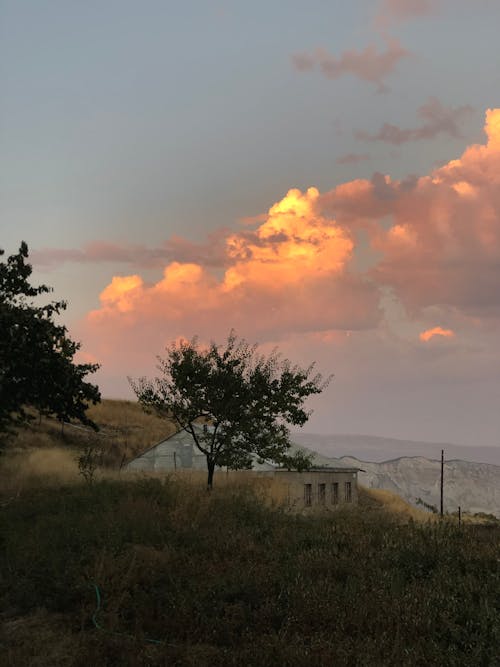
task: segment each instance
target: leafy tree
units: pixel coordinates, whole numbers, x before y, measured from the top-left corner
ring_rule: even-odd
[[[53,319],[66,309],[66,301],[53,301],[43,305],[37,304],[37,298],[52,291],[47,285],[32,286],[29,281],[32,271],[31,265],[27,263],[28,249],[26,242],[22,242],[18,252],[0,263],[0,435],[10,432],[13,425],[25,422],[34,417],[27,408],[33,408],[41,414],[52,415],[62,420],[76,419],[85,424],[97,428],[85,413],[90,403],[95,404],[101,400],[98,388],[84,380],[86,374],[95,372],[99,368],[99,364],[75,364],[73,359],[80,346],[68,337],[66,326],[56,323]],[[0,249],[0,258],[5,252]]]
[[[197,447],[206,457],[208,473],[208,487],[212,488],[215,466],[227,466],[233,469],[250,468],[255,460],[265,460],[300,470],[310,467],[311,460],[301,452],[291,454],[288,424],[303,426],[310,414],[302,408],[306,397],[323,391],[330,379],[323,382],[320,374],[311,377],[315,364],[303,370],[280,356],[276,349],[267,357],[257,354],[257,346],[249,346],[245,339],[238,340],[234,330],[229,334],[225,348],[221,348],[212,342],[207,349],[198,346],[198,338],[169,345],[165,359],[158,356],[160,376],[152,380],[143,377],[135,381],[128,378],[138,399],[145,409],[175,420],[178,427],[190,433]]]

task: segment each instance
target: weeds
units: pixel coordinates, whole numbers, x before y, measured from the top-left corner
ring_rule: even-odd
[[[403,525],[375,508],[314,518],[291,516],[262,504],[249,487],[227,486],[207,495],[202,487],[173,478],[127,481],[95,480],[92,485],[75,484],[28,489],[2,510],[0,581],[0,606],[4,611],[3,651],[7,665],[120,665],[291,665],[500,665],[500,529],[495,527],[408,523]],[[96,608],[94,583],[102,596],[97,629],[91,620]],[[163,642],[157,645],[146,642],[147,637]]]

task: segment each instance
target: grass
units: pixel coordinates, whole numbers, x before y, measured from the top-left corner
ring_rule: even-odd
[[[25,455],[26,450],[38,451],[48,449],[63,448],[69,451],[80,452],[89,442],[98,445],[102,452],[102,461],[105,467],[117,468],[125,461],[137,455],[150,446],[171,435],[176,431],[175,425],[169,420],[160,418],[155,415],[145,413],[137,402],[107,399],[95,406],[90,407],[87,414],[98,425],[99,430],[96,434],[78,425],[62,425],[57,421],[44,417],[40,420],[36,419],[27,426],[18,430],[17,435],[9,445],[9,450],[20,451]]]
[[[358,511],[313,518],[289,515],[262,503],[248,484],[229,481],[209,495],[196,480],[168,477],[162,480],[148,478],[101,480],[91,485],[60,483],[26,485],[17,497],[7,497],[1,509],[0,589],[2,664],[15,666],[118,665],[245,665],[262,667],[280,665],[500,665],[500,530],[495,527],[418,523],[409,518],[402,522],[367,497]],[[95,583],[103,599],[93,623],[96,606]]]
[[[175,666],[341,666],[500,665],[500,526],[487,517],[479,517],[484,524],[444,520],[411,506],[388,491],[360,489],[360,507],[326,517],[291,516],[279,508],[280,490],[263,478],[256,484],[253,475],[218,473],[214,492],[205,492],[205,473],[194,471],[155,478],[119,474],[116,469],[124,455],[133,455],[173,431],[172,425],[143,413],[137,405],[122,401],[106,401],[91,414],[100,426],[109,468],[91,484],[84,484],[75,459],[89,440],[87,433],[45,420],[22,432],[0,464],[0,665],[27,667],[171,665]]]

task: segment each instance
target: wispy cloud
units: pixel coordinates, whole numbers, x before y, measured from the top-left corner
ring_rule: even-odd
[[[204,266],[217,267],[223,267],[226,261],[225,246],[225,239],[228,233],[227,229],[221,228],[208,235],[207,240],[202,243],[196,243],[179,236],[174,236],[157,247],[149,247],[138,244],[117,243],[101,240],[95,240],[86,244],[81,248],[48,248],[34,249],[30,254],[31,261],[38,267],[47,270],[55,268],[65,263],[119,263],[140,268],[163,267],[167,262],[175,260],[183,262],[195,262]]]
[[[361,130],[355,131],[355,137],[359,140],[374,142],[378,141],[398,145],[413,141],[434,139],[440,133],[456,138],[462,137],[460,125],[473,111],[473,107],[466,105],[454,108],[445,106],[435,97],[431,97],[417,111],[417,115],[422,121],[419,126],[412,128],[402,128],[393,124],[386,123],[374,134]]]
[[[336,162],[339,164],[356,164],[364,161],[369,160],[370,156],[367,154],[347,153],[337,158]]]
[[[436,12],[442,0],[382,0],[374,21],[377,28],[385,30],[393,24],[416,18],[430,15]]]
[[[320,47],[311,53],[304,52],[293,54],[291,58],[293,66],[298,72],[306,72],[318,68],[323,75],[329,79],[337,79],[345,75],[351,75],[375,85],[379,91],[388,90],[385,81],[388,76],[393,73],[399,61],[411,55],[396,38],[385,37],[386,46],[385,50],[378,50],[374,44],[369,45],[364,49],[359,51],[353,50],[347,50],[337,57]]]

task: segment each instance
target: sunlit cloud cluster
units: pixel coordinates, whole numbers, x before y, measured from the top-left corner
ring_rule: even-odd
[[[254,230],[233,233],[226,237],[226,260],[230,265],[219,278],[200,264],[194,263],[171,262],[165,267],[162,278],[154,284],[146,284],[139,275],[116,276],[100,295],[101,307],[89,315],[89,321],[96,327],[114,325],[117,318],[123,318],[128,326],[146,327],[151,323],[177,335],[192,327],[204,330],[235,325],[256,334],[331,329],[356,329],[373,327],[380,318],[377,287],[364,276],[348,271],[354,248],[354,241],[349,231],[318,211],[319,191],[311,187],[305,194],[296,189],[290,190],[284,198],[271,207],[265,221]]]
[[[322,345],[339,346],[364,332],[383,331],[391,317],[386,308],[388,294],[399,306],[413,331],[407,340],[426,344],[432,340],[460,340],[460,322],[473,322],[475,327],[500,314],[500,109],[486,112],[486,144],[469,146],[461,156],[423,176],[398,180],[376,172],[371,179],[350,180],[322,193],[314,186],[305,191],[293,189],[271,206],[267,213],[247,221],[242,228],[217,234],[217,263],[211,265],[206,259],[211,253],[185,253],[166,262],[161,275],[150,282],[137,269],[128,275],[115,275],[101,293],[99,307],[88,315],[82,335],[86,348],[109,364],[120,355],[139,367],[177,336],[222,339],[233,326],[242,335],[261,342],[285,340],[291,336],[303,336]],[[356,261],[360,253],[365,255],[365,263]],[[200,243],[198,250],[211,244]]]

